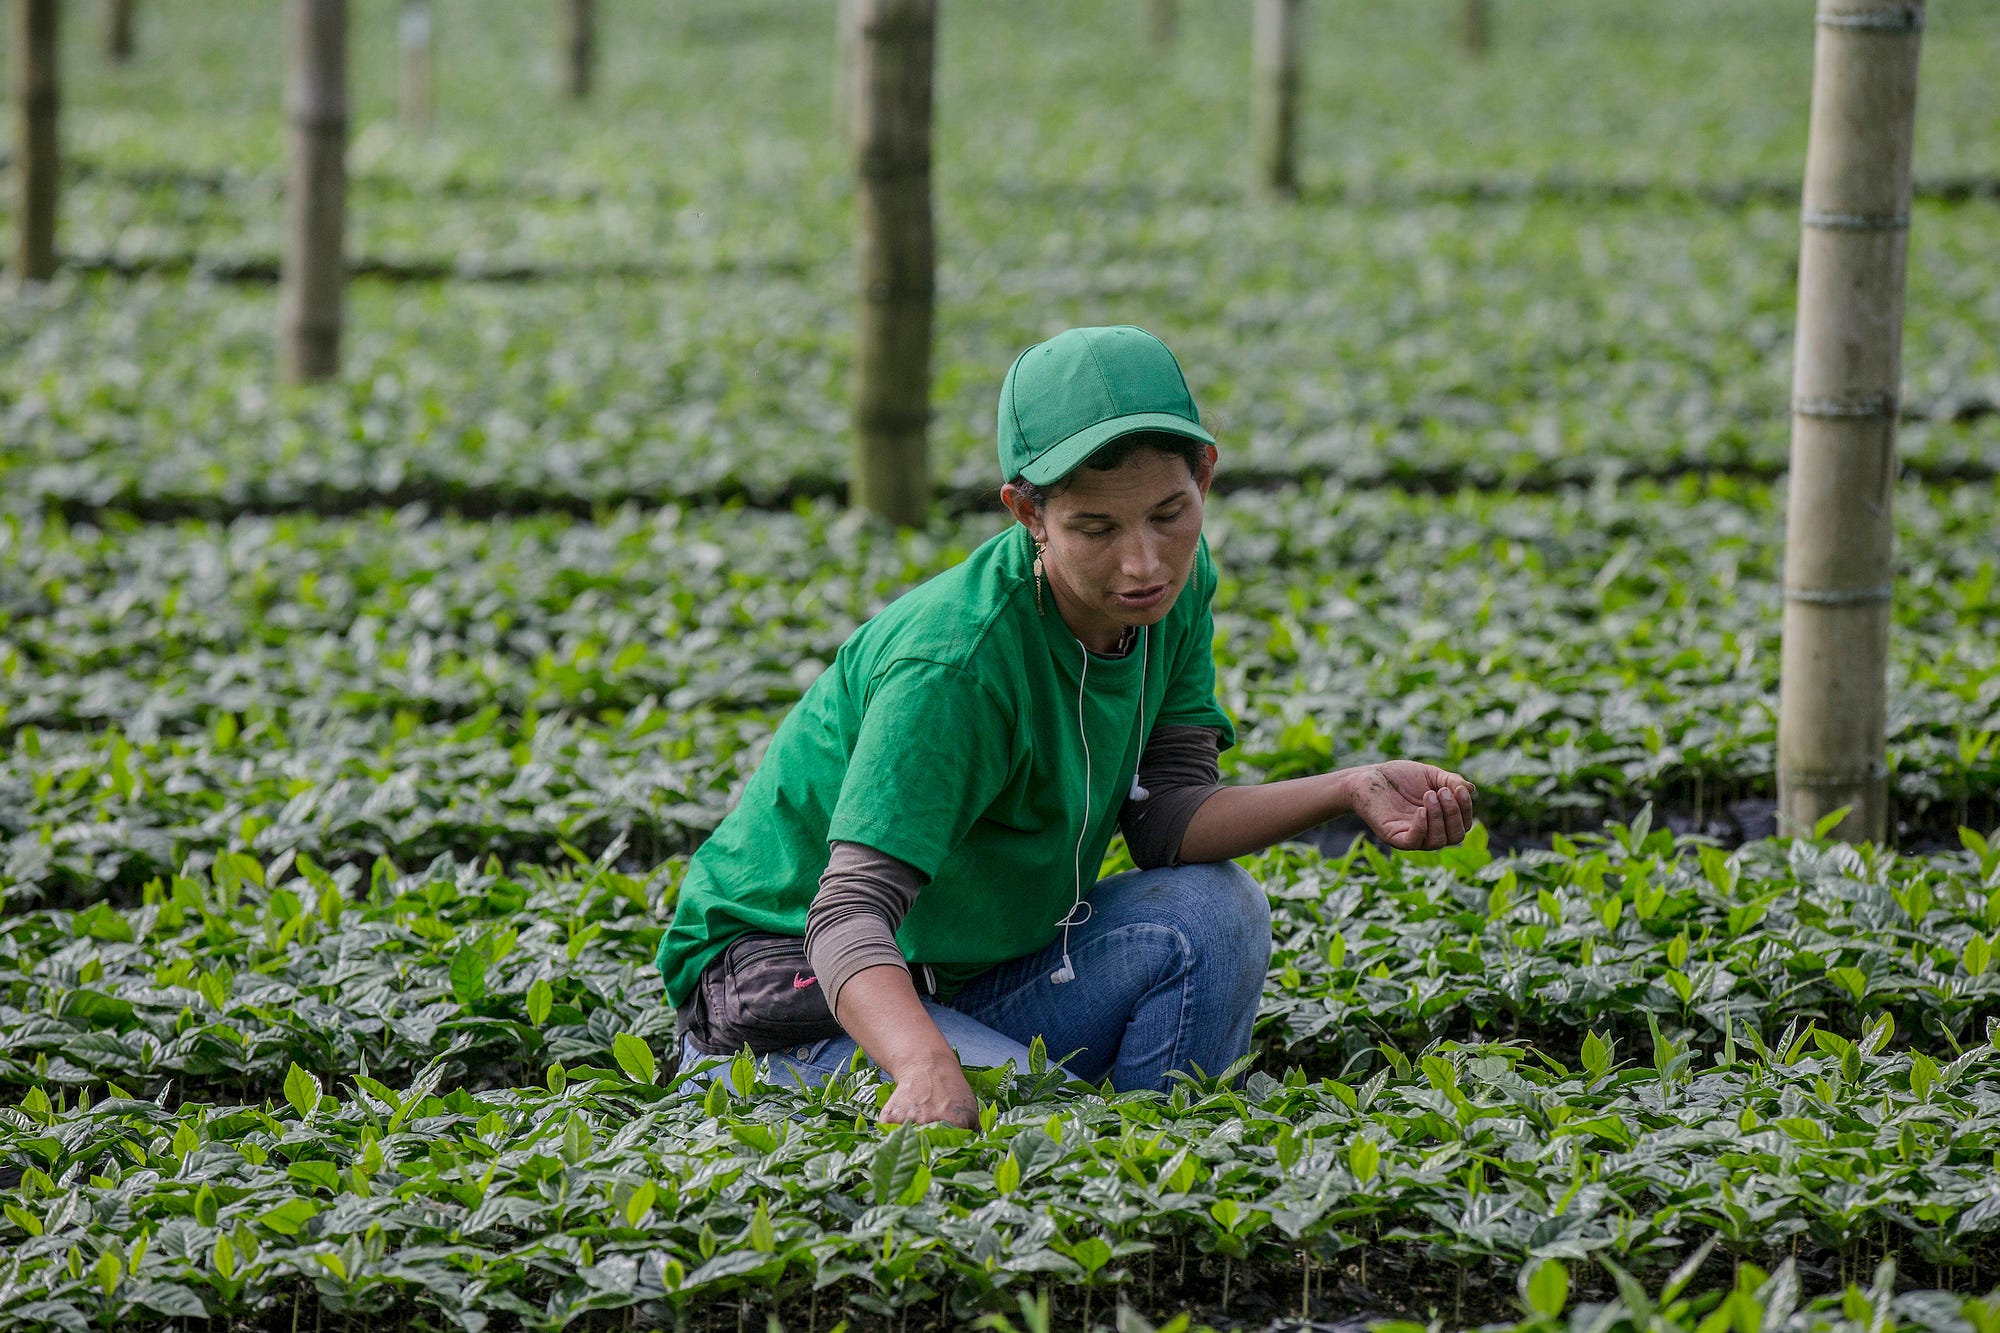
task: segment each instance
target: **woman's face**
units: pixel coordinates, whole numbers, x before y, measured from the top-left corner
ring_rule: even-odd
[[[1143,447],[1119,467],[1105,472],[1084,467],[1070,474],[1062,491],[1038,511],[1007,487],[1002,497],[1039,542],[1045,542],[1044,573],[1067,625],[1087,647],[1099,651],[1113,650],[1126,627],[1152,625],[1165,617],[1190,577],[1202,523],[1204,498],[1213,475],[1216,452],[1211,445],[1198,474],[1192,475],[1183,459]]]

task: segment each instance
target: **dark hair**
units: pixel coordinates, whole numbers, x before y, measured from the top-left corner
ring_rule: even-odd
[[[1206,446],[1202,441],[1168,432],[1142,430],[1118,437],[1090,456],[1082,466],[1098,471],[1111,471],[1123,466],[1141,449],[1150,449],[1160,454],[1181,459],[1187,466],[1192,476],[1198,476],[1206,457]],[[1009,483],[1029,504],[1038,510],[1067,490],[1074,472],[1046,485],[1037,485],[1017,475]]]

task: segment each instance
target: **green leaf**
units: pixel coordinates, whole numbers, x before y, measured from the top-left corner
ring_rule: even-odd
[[[1092,1235],[1074,1244],[1057,1243],[1054,1248],[1072,1259],[1084,1269],[1086,1275],[1094,1275],[1113,1258],[1113,1249],[1101,1236]]]
[[[890,1203],[909,1188],[923,1162],[923,1146],[921,1138],[906,1125],[898,1125],[877,1147],[871,1160],[870,1176],[873,1202],[878,1205]]]
[[[1825,840],[1832,831],[1849,815],[1853,808],[1851,805],[1842,807],[1823,816],[1814,823],[1812,836],[1815,841]]]
[[[1380,1150],[1373,1140],[1362,1134],[1356,1134],[1348,1141],[1347,1158],[1350,1170],[1358,1182],[1365,1184],[1373,1180],[1379,1168]]]
[[[303,1069],[294,1061],[290,1067],[284,1083],[283,1091],[286,1099],[301,1118],[309,1118],[317,1109],[322,1092],[321,1083],[316,1077]]]
[[[1860,1054],[1872,1056],[1885,1049],[1894,1034],[1894,1020],[1892,1015],[1885,1011],[1870,1025],[1859,1044]]]
[[[262,1225],[287,1236],[295,1236],[319,1213],[319,1207],[310,1200],[295,1197],[258,1215],[255,1220]]]
[[[588,1158],[594,1146],[594,1136],[580,1113],[572,1111],[565,1126],[561,1151],[562,1158],[572,1166],[578,1165]]]
[[[657,1187],[650,1181],[642,1181],[628,1197],[623,1212],[629,1226],[639,1228],[657,1200]]]
[[[188,1287],[174,1282],[143,1281],[134,1283],[127,1291],[127,1297],[131,1302],[172,1319],[189,1320],[208,1320],[209,1312],[199,1295]]]
[[[538,979],[530,985],[526,994],[526,1006],[531,1023],[538,1028],[544,1024],[552,1008],[552,989],[546,979]]]
[[[907,1206],[921,1202],[928,1193],[932,1180],[931,1172],[928,1164],[920,1163],[909,1184],[895,1196],[894,1203]]]
[[[748,1231],[748,1238],[752,1250],[766,1254],[772,1253],[776,1247],[776,1238],[766,1202],[761,1200],[757,1204]]]
[[[379,1081],[364,1074],[355,1076],[356,1085],[363,1093],[386,1106],[392,1115],[401,1110],[401,1102],[394,1091]]]
[[[1930,1091],[1939,1073],[1939,1068],[1936,1062],[1921,1052],[1912,1052],[1909,1079],[1911,1091],[1920,1101],[1928,1100]]]
[[[487,994],[486,978],[487,960],[483,951],[471,946],[463,946],[454,955],[449,971],[450,982],[453,994],[460,1004],[469,1008],[478,1004]]]
[[[1570,1286],[1569,1276],[1565,1264],[1555,1259],[1545,1259],[1524,1271],[1521,1290],[1523,1298],[1532,1312],[1544,1318],[1552,1319],[1559,1315],[1567,1303]]]
[[[1010,1195],[1018,1189],[1021,1182],[1021,1170],[1019,1162],[1015,1155],[1010,1151],[995,1168],[994,1179],[996,1191],[1003,1196]]]
[[[1595,1080],[1604,1078],[1609,1070],[1612,1058],[1612,1048],[1608,1042],[1593,1031],[1587,1034],[1580,1050],[1580,1061],[1585,1071]]]
[[[79,989],[69,993],[62,1005],[61,1012],[66,1016],[80,1019],[90,1028],[124,1030],[137,1022],[136,1007],[129,1001],[88,989]]]
[[[651,1084],[655,1082],[657,1071],[655,1057],[644,1040],[630,1033],[619,1033],[613,1038],[612,1049],[614,1057],[621,1069],[636,1082]]]
[[[1961,960],[1969,976],[1981,976],[1990,968],[1992,960],[1992,950],[1987,938],[1975,932],[1970,938],[1965,946],[1961,956]]]

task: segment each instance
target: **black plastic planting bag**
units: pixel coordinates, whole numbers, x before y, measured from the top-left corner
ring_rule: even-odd
[[[840,1035],[843,1030],[837,1023],[805,953],[804,941],[801,937],[749,933],[734,940],[702,974],[696,990],[702,1011],[688,1030],[698,1047],[720,1055],[738,1051],[745,1046],[760,1054]]]

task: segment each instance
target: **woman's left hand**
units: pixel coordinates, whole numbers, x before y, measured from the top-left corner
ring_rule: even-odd
[[[1397,850],[1435,850],[1461,842],[1473,822],[1476,790],[1465,778],[1432,765],[1402,760],[1373,765],[1356,776],[1352,808],[1380,838]]]

